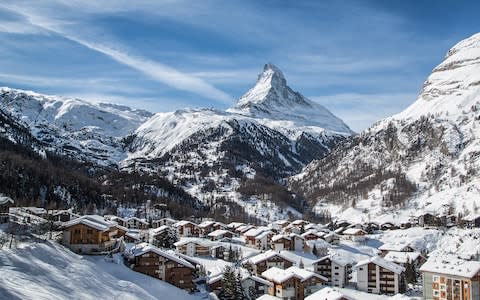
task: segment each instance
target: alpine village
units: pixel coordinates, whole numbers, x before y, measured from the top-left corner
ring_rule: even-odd
[[[156,113],[123,105],[85,100],[75,97],[49,95],[22,89],[3,87],[0,91],[0,299],[118,299],[379,300],[480,300],[480,32],[449,45],[450,49],[424,82],[418,95],[403,108],[357,133],[324,106],[302,95],[277,65],[269,63],[257,69],[258,79],[250,78],[250,88],[228,108],[188,108]],[[38,29],[48,30],[48,35],[63,35],[65,42],[78,44],[143,72],[162,66],[141,59],[72,35],[75,30],[66,23],[48,21],[21,7],[0,4],[0,10],[14,10]],[[169,76],[177,78],[186,75],[167,68]],[[208,88],[189,77],[189,85]],[[164,76],[151,73],[152,78]]]

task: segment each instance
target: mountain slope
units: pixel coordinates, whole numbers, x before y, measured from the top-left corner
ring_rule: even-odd
[[[480,83],[480,33],[459,43],[450,50],[441,64],[435,68],[426,81],[417,101],[404,111],[394,116],[378,122],[346,144],[336,149],[326,158],[313,162],[300,174],[289,179],[290,188],[306,197],[312,205],[316,205],[316,211],[329,211],[337,216],[351,220],[386,220],[405,221],[409,216],[424,211],[431,211],[437,213],[459,213],[463,214],[478,213],[479,200],[477,196],[479,191],[480,151]]]
[[[349,138],[352,132],[345,124],[323,107],[310,101],[287,86],[285,78],[279,69],[271,64],[267,64],[254,87],[239,100],[235,108],[224,111],[208,109],[188,109],[156,114],[136,130],[129,145],[129,158],[123,163],[124,169],[139,168],[153,170],[167,176],[172,182],[181,184],[191,193],[209,203],[215,203],[219,198],[240,203],[255,215],[259,214],[252,206],[260,205],[258,194],[271,199],[271,193],[260,191],[255,195],[244,196],[239,192],[244,185],[254,180],[258,176],[279,181],[288,176],[295,174],[311,161],[326,156],[336,144]],[[284,205],[293,206],[302,212],[303,206],[290,195]],[[285,189],[276,183],[278,189]]]
[[[1,113],[15,120],[25,127],[30,129],[31,134],[50,151],[70,156],[85,161],[93,161],[100,165],[114,165],[125,158],[122,138],[132,132],[152,114],[141,110],[134,110],[124,106],[105,103],[96,104],[76,99],[54,96],[48,96],[26,91],[4,88],[0,88],[0,109]]]

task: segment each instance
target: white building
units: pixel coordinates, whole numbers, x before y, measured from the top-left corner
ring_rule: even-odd
[[[313,271],[318,274],[322,275],[328,279],[328,284],[337,287],[345,287],[348,283],[351,278],[352,269],[352,265],[344,258],[337,255],[328,255],[317,260],[312,263]]]
[[[357,263],[356,267],[357,273],[357,288],[360,290],[371,293],[382,294],[396,294],[400,292],[400,282],[402,273],[405,271],[405,268],[394,263],[388,261],[380,257],[376,256]]]

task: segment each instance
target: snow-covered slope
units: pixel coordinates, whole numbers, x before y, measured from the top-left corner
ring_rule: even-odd
[[[435,68],[426,81],[417,101],[404,111],[394,116],[378,122],[360,134],[343,147],[337,149],[326,158],[312,163],[301,173],[291,178],[289,184],[292,189],[306,196],[319,211],[329,210],[333,215],[351,220],[404,221],[410,216],[426,211],[438,214],[459,213],[466,214],[479,213],[480,200],[478,197],[480,180],[480,34],[476,34],[454,46],[447,54],[444,62]]]
[[[121,262],[121,257],[117,257],[118,263],[107,262],[101,257],[83,257],[73,253],[64,247],[52,242],[43,243],[25,243],[14,249],[1,249],[0,254],[0,267],[2,275],[0,279],[0,299],[98,299],[200,299],[188,294],[184,291],[157,279],[131,270]]]
[[[92,103],[81,100],[56,96],[47,96],[32,92],[6,88],[0,88],[0,110],[4,113],[17,120],[30,129],[32,134],[50,150],[62,154],[66,153],[81,159],[92,160],[101,165],[115,164],[126,157],[122,148],[122,138],[137,129],[151,114],[141,110],[134,110],[129,107],[106,103]]]
[[[135,161],[137,166],[140,161],[142,166],[164,174],[174,182],[180,183],[195,196],[208,200],[220,197],[245,205],[245,201],[239,201],[240,195],[235,193],[241,181],[253,177],[259,172],[263,175],[277,180],[295,174],[311,161],[323,157],[329,153],[334,145],[347,139],[352,133],[349,127],[323,107],[310,101],[297,92],[292,91],[288,86],[282,72],[275,66],[267,64],[253,88],[240,99],[235,107],[226,111],[207,109],[188,109],[156,114],[137,129],[129,146],[129,159],[122,164],[128,168]]]

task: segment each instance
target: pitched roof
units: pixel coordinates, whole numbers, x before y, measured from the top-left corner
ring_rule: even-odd
[[[102,231],[106,231],[115,226],[113,222],[106,221],[105,222],[104,217],[96,215],[86,215],[69,221],[65,223],[64,223],[63,227],[66,228],[76,225],[81,224]]]
[[[191,243],[193,243],[197,244],[201,246],[208,247],[213,245],[213,243],[211,241],[203,239],[197,238],[193,238],[189,239],[183,239],[173,244],[176,247],[184,245]]]
[[[468,278],[472,278],[480,273],[480,262],[476,261],[469,261],[461,259],[451,255],[447,255],[449,256],[431,257],[421,266],[420,271],[425,272],[437,273]]]
[[[230,231],[222,229],[217,229],[219,230],[216,230],[208,234],[209,237],[215,237],[227,234],[228,233],[233,234]]]
[[[266,260],[268,260],[276,256],[280,257],[281,258],[290,262],[294,263],[296,262],[292,260],[284,255],[273,250],[270,250],[252,257],[248,259],[248,262],[253,264],[257,264]]]
[[[140,256],[148,252],[153,252],[161,256],[176,262],[185,266],[189,268],[194,269],[194,266],[187,261],[175,255],[166,252],[162,250],[147,243],[140,243],[131,248],[131,252],[133,256]]]
[[[249,275],[245,277],[240,281],[243,281],[249,279],[253,280],[262,284],[270,286],[273,286],[273,284],[269,281],[259,277],[253,275]]]
[[[421,255],[421,253],[417,252],[404,252],[390,251],[385,255],[384,259],[398,264],[403,264],[405,263],[414,261],[418,259]]]
[[[405,268],[394,263],[386,260],[378,256],[374,256],[374,257],[369,258],[359,262],[357,264],[355,267],[357,268],[364,265],[371,263],[375,264],[383,268],[391,271],[397,274],[400,274],[405,271]]]
[[[328,286],[323,288],[309,296],[304,299],[307,300],[330,300],[353,299],[349,297],[346,296],[340,292]]]
[[[347,259],[346,257],[343,257],[338,254],[329,254],[331,255],[327,255],[319,259],[312,262],[312,265],[322,261],[326,259],[329,259],[336,264],[341,266],[345,266],[349,264],[350,263]]]
[[[273,241],[271,242],[275,242],[282,239],[291,240],[291,238],[285,235],[281,234],[276,234],[278,235],[274,235],[271,240]]]
[[[349,228],[342,232],[345,235],[352,235],[365,234],[367,233],[363,230],[359,228]]]
[[[294,277],[302,281],[304,281],[314,277],[318,278],[326,282],[329,280],[326,277],[304,269],[301,269],[295,266],[293,266],[284,270],[276,267],[273,267],[263,272],[262,275],[265,278],[276,283],[282,283]]]
[[[405,251],[403,250],[407,247],[411,247],[410,244],[406,243],[386,243],[384,244],[378,248],[379,250],[386,251],[399,251],[397,252]]]

